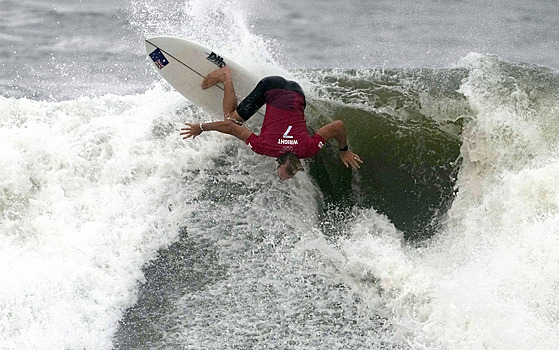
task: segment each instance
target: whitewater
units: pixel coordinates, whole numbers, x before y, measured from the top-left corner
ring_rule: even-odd
[[[394,65],[373,44],[386,45],[409,33],[395,25],[367,39],[352,30],[322,38],[314,23],[336,24],[335,13],[357,26],[379,21],[385,13],[416,13],[434,32],[439,23],[428,6],[381,2],[376,8],[356,0],[350,14],[328,1],[314,17],[304,15],[314,4],[273,5],[269,2],[167,1],[158,4],[136,0],[110,8],[111,1],[89,4],[66,0],[56,4],[27,0],[20,3],[6,1],[2,38],[8,43],[0,53],[5,75],[0,81],[0,349],[553,349],[559,346],[559,84],[558,64],[550,55],[529,53],[546,52],[545,39],[557,27],[539,27],[536,19],[557,14],[556,6],[537,1],[531,10],[496,2],[477,20],[481,28],[494,10],[533,33],[521,51],[500,51],[506,44],[487,41],[478,53],[464,42],[459,48],[442,39],[429,42],[417,33],[417,46],[449,49],[436,65],[427,64],[434,56],[409,57],[410,43],[395,48]],[[280,74],[300,82],[308,98],[307,119],[312,130],[339,117],[347,124],[350,146],[365,162],[358,172],[343,168],[333,142],[294,179],[282,183],[275,175],[275,161],[255,154],[233,137],[209,133],[185,142],[178,133],[185,121],[206,122],[212,118],[160,80],[142,53],[143,38],[159,34],[180,36],[214,48],[259,74]],[[475,2],[444,2],[444,13],[459,10],[453,19],[472,18]],[[306,63],[291,59],[297,40],[285,41],[301,34],[300,49]],[[445,32],[468,43],[477,33]],[[342,39],[352,47],[351,60],[344,61]],[[248,127],[258,132],[262,119],[252,118]],[[265,9],[277,11],[272,21],[266,23]],[[304,49],[317,40],[322,46]],[[293,30],[281,32],[287,22]],[[408,17],[399,24],[412,25]]]

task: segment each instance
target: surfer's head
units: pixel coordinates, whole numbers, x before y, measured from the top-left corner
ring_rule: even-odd
[[[277,159],[278,165],[277,171],[279,178],[283,181],[291,178],[299,171],[303,170],[303,167],[301,161],[298,156],[291,152],[288,152],[283,154]]]

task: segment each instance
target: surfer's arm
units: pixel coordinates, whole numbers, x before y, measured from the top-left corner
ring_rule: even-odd
[[[340,120],[336,120],[319,129],[316,133],[322,137],[326,141],[335,138],[338,142],[340,150],[340,157],[344,165],[347,167],[351,166],[354,169],[358,169],[362,161],[358,155],[350,151],[347,146],[347,138],[344,123]]]
[[[190,137],[194,138],[199,135],[204,131],[217,131],[226,134],[232,135],[243,141],[245,141],[249,138],[252,133],[250,130],[237,124],[229,120],[224,121],[220,121],[205,123],[185,123],[185,127],[180,130],[183,131],[179,134],[185,139],[190,138]]]

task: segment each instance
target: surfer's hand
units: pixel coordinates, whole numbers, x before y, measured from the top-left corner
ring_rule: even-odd
[[[353,169],[357,169],[360,168],[360,163],[364,163],[363,162],[358,155],[348,150],[349,151],[344,151],[340,152],[340,156],[343,163],[346,167],[350,167],[350,165]]]
[[[200,124],[192,123],[185,123],[185,127],[180,130],[183,131],[179,134],[185,139],[192,137],[194,140],[194,138],[202,133],[201,125]]]

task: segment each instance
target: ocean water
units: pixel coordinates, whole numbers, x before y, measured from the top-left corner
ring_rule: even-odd
[[[2,0],[0,27],[0,140],[0,349],[553,349],[559,347],[559,63],[558,51],[559,5],[556,1],[324,1],[214,0],[158,1]],[[143,38],[155,35],[177,35],[212,47],[260,74],[281,74],[299,81],[308,95],[307,120],[313,130],[338,117],[346,123],[351,147],[365,162],[358,172],[341,167],[334,142],[305,164],[306,171],[283,183],[275,177],[275,160],[261,157],[233,138],[211,133],[186,142],[177,135],[184,121],[208,121],[210,117],[163,82],[152,69],[143,51]],[[248,126],[257,129],[261,120],[255,119]]]

